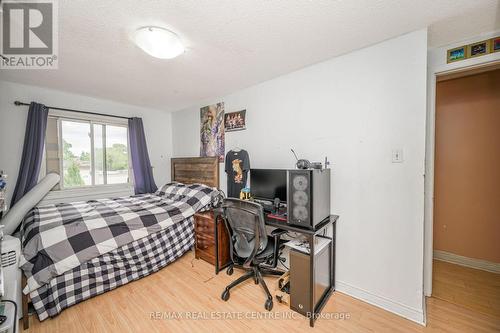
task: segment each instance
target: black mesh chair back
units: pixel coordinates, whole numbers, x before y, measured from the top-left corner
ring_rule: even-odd
[[[274,229],[269,237],[266,232],[265,222],[263,209],[261,205],[257,203],[231,198],[226,198],[222,205],[217,211],[221,213],[231,237],[230,253],[232,262],[227,271],[228,276],[233,273],[233,267],[244,269],[247,272],[239,277],[225,288],[221,296],[224,301],[228,300],[230,296],[230,290],[239,284],[249,279],[254,279],[255,283],[261,285],[265,292],[267,297],[265,304],[265,309],[271,311],[273,304],[273,298],[267,286],[263,276],[268,275],[282,275],[283,271],[275,269],[278,262],[282,247],[280,237],[287,231],[280,229]]]
[[[268,240],[266,233],[263,209],[260,204],[249,201],[245,201],[231,198],[226,198],[222,206],[231,237],[233,254],[245,260],[244,266],[248,266],[258,252],[266,248]]]

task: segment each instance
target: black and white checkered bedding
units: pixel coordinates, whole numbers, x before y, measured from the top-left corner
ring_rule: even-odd
[[[154,194],[148,194],[65,204],[56,204],[34,208],[27,216],[22,226],[22,235],[23,251],[20,265],[27,277],[27,285],[23,293],[32,292],[56,277],[90,260],[154,233],[165,229],[192,216],[196,212],[210,205],[213,198],[219,194],[217,190],[200,184],[188,185],[172,183],[164,186]]]
[[[130,282],[141,278],[159,270],[174,261],[188,251],[194,245],[194,235],[193,216],[165,229],[130,243],[98,257],[94,258],[67,272],[54,278],[46,284],[30,293],[31,299],[40,321],[55,316],[66,308]]]

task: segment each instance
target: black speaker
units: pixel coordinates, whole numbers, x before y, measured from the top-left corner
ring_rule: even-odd
[[[305,227],[312,228],[330,215],[330,169],[309,169],[305,170],[289,170],[287,175],[288,181],[287,191],[288,223]]]

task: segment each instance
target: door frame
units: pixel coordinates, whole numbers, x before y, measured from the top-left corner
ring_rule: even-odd
[[[433,243],[434,185],[435,143],[436,92],[438,77],[452,75],[474,71],[488,67],[500,65],[500,52],[489,54],[484,56],[448,64],[443,62],[447,54],[446,50],[455,46],[460,46],[456,44],[429,51],[428,60],[427,85],[428,93],[427,103],[425,157],[424,203],[424,247],[423,284],[424,296],[429,297],[432,295],[432,281]],[[462,45],[483,39],[484,35],[471,40],[461,43]],[[487,34],[492,37],[499,34],[500,31]]]

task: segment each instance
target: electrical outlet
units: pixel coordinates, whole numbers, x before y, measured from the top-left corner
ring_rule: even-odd
[[[402,163],[403,161],[403,150],[401,149],[395,149],[393,150],[392,151],[392,163]]]

